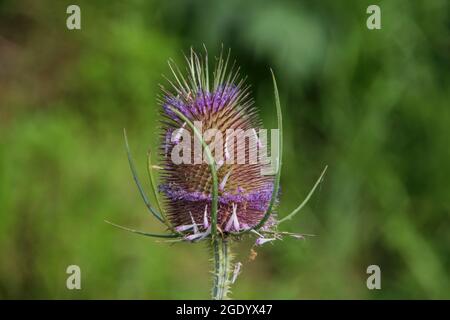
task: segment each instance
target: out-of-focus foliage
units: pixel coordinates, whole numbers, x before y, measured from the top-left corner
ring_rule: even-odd
[[[145,230],[164,231],[146,211],[131,180],[123,145],[122,128],[126,127],[142,179],[145,175],[145,157],[148,146],[156,147],[158,110],[156,99],[161,73],[169,74],[166,61],[170,56],[180,63],[191,45],[200,50],[205,43],[211,56],[228,47],[248,77],[267,128],[276,126],[269,66],[273,68],[278,78],[286,125],[285,159],[279,215],[284,216],[302,200],[326,163],[330,166],[325,181],[305,210],[284,228],[317,235],[304,241],[289,240],[259,248],[257,260],[249,261],[250,240],[237,246],[238,260],[244,263],[242,273],[233,290],[236,298],[365,298],[450,298],[449,214],[450,210],[449,1],[378,1],[382,11],[382,30],[370,31],[366,27],[368,1],[143,1],[77,1],[82,11],[82,30],[70,31],[65,27],[66,8],[73,1],[0,1],[0,298],[209,298],[208,252],[203,245],[169,245],[116,230],[102,221],[106,219]],[[374,263],[382,267],[382,291],[366,289],[366,267]],[[66,290],[67,265],[78,264],[82,271],[82,290]]]

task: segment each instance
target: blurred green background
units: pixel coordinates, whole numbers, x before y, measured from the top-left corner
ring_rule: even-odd
[[[146,231],[163,231],[147,212],[132,181],[124,149],[122,127],[126,127],[142,180],[146,180],[146,148],[157,146],[158,118],[158,85],[169,72],[166,60],[171,57],[183,65],[183,52],[206,45],[211,56],[217,55],[223,42],[247,74],[267,129],[276,127],[275,110],[269,67],[273,68],[278,78],[285,120],[285,162],[282,178],[281,216],[288,213],[304,198],[326,164],[330,166],[324,182],[302,213],[284,227],[288,230],[317,235],[304,241],[290,239],[258,248],[256,261],[248,261],[252,239],[237,245],[237,260],[245,264],[233,291],[233,297],[247,299],[349,299],[450,298],[449,212],[450,206],[449,2],[445,0],[419,1],[213,1],[26,1],[2,0],[0,10],[0,298],[126,299],[209,298],[208,250],[205,245],[166,244],[115,229],[102,221],[106,219]],[[371,4],[381,5],[382,30],[369,31],[366,27],[366,7]],[[66,267],[72,264],[81,266],[82,290],[66,290]],[[81,7],[81,30],[66,29],[66,6],[76,3]],[[366,289],[366,267],[373,264],[380,265],[382,290]]]

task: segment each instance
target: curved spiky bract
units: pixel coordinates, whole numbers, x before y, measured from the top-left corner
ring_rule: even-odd
[[[261,127],[261,121],[250,97],[249,89],[234,63],[230,65],[229,53],[225,58],[220,54],[211,78],[209,71],[207,54],[204,59],[191,50],[185,74],[172,62],[168,62],[173,74],[172,79],[168,79],[171,88],[161,87],[163,94],[159,99],[162,110],[161,156],[162,156],[161,184],[158,188],[164,197],[165,211],[173,226],[180,227],[197,223],[199,230],[205,232],[210,228],[213,235],[216,227],[225,236],[232,233],[251,229],[262,221],[272,224],[274,219],[264,218],[271,200],[274,189],[274,177],[261,174],[263,165],[258,161],[250,161],[250,154],[258,154],[257,145],[249,142],[239,143],[238,138],[228,132],[241,133],[257,133]],[[194,130],[194,125],[203,136],[212,130],[216,130],[207,142],[211,149],[211,155],[214,159],[215,173],[211,170],[211,161],[201,155],[206,152],[206,148],[201,148],[202,140]],[[192,146],[187,155],[188,163],[174,163],[173,153],[181,143],[185,143],[186,136],[189,140],[188,145]],[[212,214],[215,205],[213,195],[215,177],[218,183],[217,215]],[[244,163],[238,158],[239,154],[244,155]],[[196,152],[196,142],[200,148],[200,153]],[[183,152],[183,161],[186,156]]]
[[[133,229],[116,224],[106,220],[103,220],[107,223],[117,228],[133,233],[145,236],[159,238],[178,238],[181,236],[178,234],[158,234],[146,232],[141,231]]]
[[[327,170],[328,166],[327,167],[326,165],[321,174],[316,182],[306,197],[299,206],[295,209],[289,214],[278,221],[278,225],[285,221],[292,219],[307,203],[315,191],[316,189],[322,181]]]
[[[125,128],[123,131],[125,141],[125,145],[130,168],[132,172],[133,178],[141,196],[144,202],[151,214],[161,222],[165,223],[164,219],[151,205],[139,179],[137,175],[137,173],[132,156],[130,151],[127,136]]]
[[[162,206],[160,202],[157,190],[157,186],[153,172],[154,171],[154,167],[152,163],[152,154],[150,148],[147,153],[147,170],[150,183],[152,192],[155,200],[156,201],[159,212],[163,212]]]
[[[270,217],[278,195],[279,191],[280,184],[282,163],[283,147],[283,135],[282,114],[277,84],[272,68],[271,70],[272,77],[274,88],[275,101],[277,116],[278,128],[279,132],[278,147],[278,157],[276,163],[276,169],[275,180],[273,185],[273,189],[270,201],[263,217],[253,228],[234,233],[236,235],[242,234],[254,230],[258,230],[264,226],[266,222]]]

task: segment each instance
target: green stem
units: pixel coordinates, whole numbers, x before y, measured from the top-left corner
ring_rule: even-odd
[[[213,255],[214,275],[212,293],[212,300],[221,300],[228,299],[228,295],[229,291],[231,275],[232,271],[231,264],[232,257],[230,247],[228,241],[218,237],[212,241],[212,245]]]

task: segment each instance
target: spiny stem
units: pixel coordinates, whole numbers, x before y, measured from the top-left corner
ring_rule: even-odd
[[[139,180],[129,146],[126,131],[124,127],[123,131],[125,143],[126,150],[130,168],[132,172],[133,178],[141,196],[146,206],[153,216],[159,220],[161,222],[167,225],[166,222],[160,214],[152,207],[148,198]]]
[[[212,300],[221,300],[228,299],[229,288],[230,284],[230,280],[232,271],[231,264],[232,257],[231,252],[228,241],[218,237],[212,241],[212,243],[214,272],[213,277]]]

